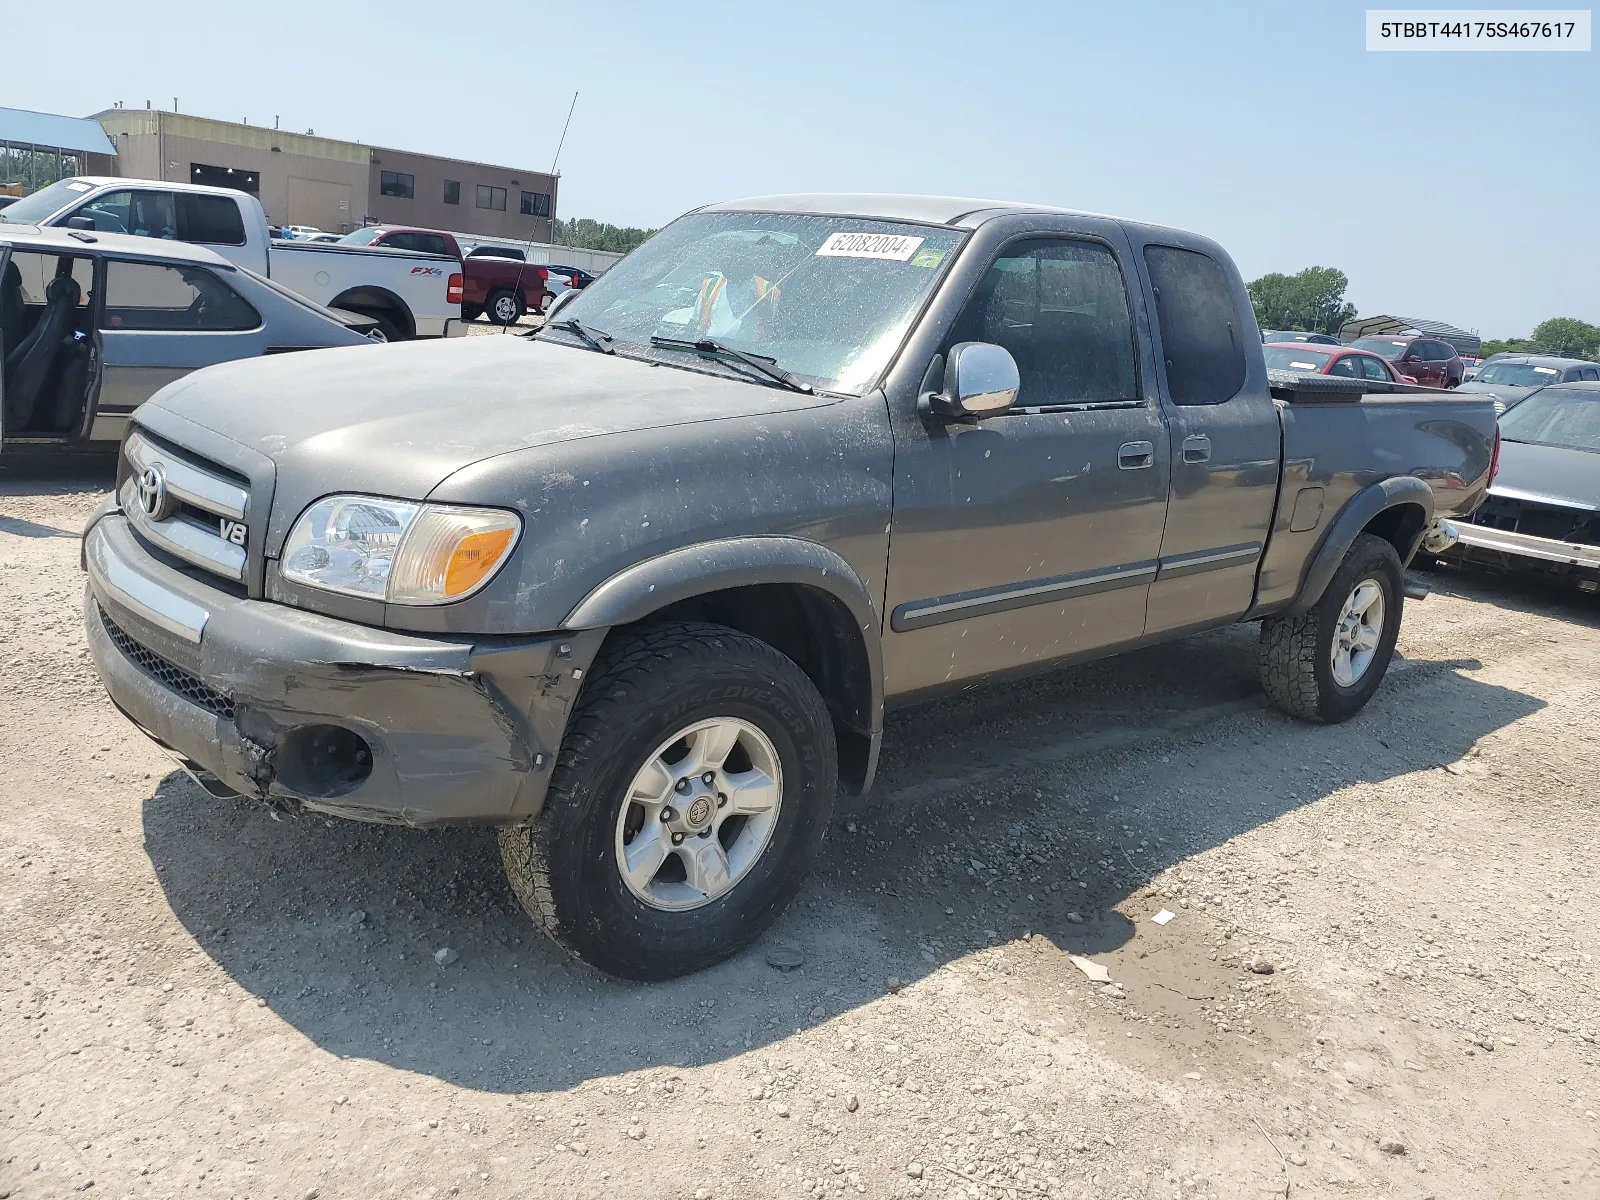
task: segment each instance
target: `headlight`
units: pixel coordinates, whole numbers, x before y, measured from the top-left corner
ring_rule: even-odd
[[[447,603],[469,596],[487,582],[512,552],[522,525],[518,514],[505,510],[413,503],[356,495],[335,495],[316,502],[302,514],[288,536],[281,559],[283,578],[311,587],[398,604],[423,605]]]

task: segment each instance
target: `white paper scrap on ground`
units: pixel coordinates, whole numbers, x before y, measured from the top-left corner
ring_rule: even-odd
[[[1101,965],[1081,956],[1071,955],[1069,960],[1090,980],[1097,983],[1107,983],[1111,982],[1109,971]]]
[[[1151,919],[1155,924],[1163,926],[1174,919],[1175,914],[1172,912],[1163,908],[1155,914]]]

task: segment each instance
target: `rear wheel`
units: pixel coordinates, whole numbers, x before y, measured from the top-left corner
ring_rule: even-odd
[[[487,301],[487,312],[494,323],[504,326],[514,325],[524,314],[524,307],[514,292],[507,290],[500,290],[491,294]]]
[[[1403,612],[1403,568],[1392,544],[1368,533],[1359,535],[1319,601],[1305,613],[1266,618],[1262,623],[1258,654],[1259,673],[1266,693],[1277,706],[1305,720],[1334,724],[1350,718],[1367,703],[1382,681],[1391,660]]]
[[[505,828],[500,834],[501,859],[514,891],[532,918],[566,950],[608,973],[641,981],[673,978],[716,963],[751,943],[794,896],[823,838],[837,787],[837,756],[832,722],[821,696],[798,665],[765,643],[722,626],[672,623],[643,627],[609,644],[584,687],[556,763],[544,811],[532,825]]]

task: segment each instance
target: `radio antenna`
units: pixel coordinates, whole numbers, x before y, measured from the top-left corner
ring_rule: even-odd
[[[559,159],[575,108],[578,92],[575,90],[552,163],[549,175],[554,180]],[[522,294],[521,284],[527,264],[527,259],[535,240],[532,231],[524,248],[522,264],[519,268],[516,280],[515,293],[518,297]],[[554,236],[554,212],[553,207],[550,216],[552,223],[552,239]],[[509,332],[510,325],[502,326],[502,333]]]

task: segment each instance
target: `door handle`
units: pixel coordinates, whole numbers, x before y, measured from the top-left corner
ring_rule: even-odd
[[[1208,436],[1201,434],[1188,436],[1182,443],[1182,456],[1185,463],[1201,463],[1209,461],[1211,457],[1211,443]]]
[[[1151,441],[1136,441],[1122,444],[1118,451],[1118,469],[1129,470],[1144,469],[1152,466],[1154,458],[1154,447]]]

